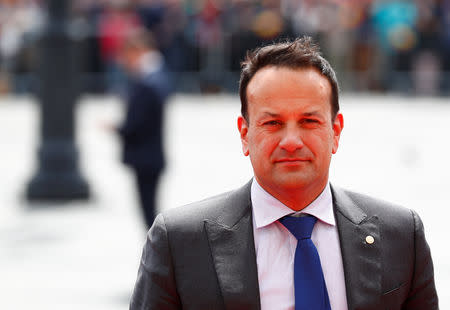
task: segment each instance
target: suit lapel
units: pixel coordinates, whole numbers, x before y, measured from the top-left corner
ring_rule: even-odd
[[[338,188],[332,187],[333,199],[343,261],[347,295],[348,307],[349,310],[358,309],[381,309],[380,299],[381,293],[381,238],[379,230],[379,221],[377,216],[368,217],[351,199],[344,191]],[[372,236],[375,240],[371,244],[366,241],[366,236]]]
[[[223,216],[216,221],[205,220],[205,228],[208,238],[219,284],[222,292],[222,296],[224,300],[225,309],[260,309],[260,303],[255,248],[254,243],[251,206],[250,193],[250,183],[239,190],[230,194],[229,204],[224,211]]]

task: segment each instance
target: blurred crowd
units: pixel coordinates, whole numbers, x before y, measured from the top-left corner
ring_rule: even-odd
[[[270,41],[307,34],[314,37],[336,70],[343,89],[351,91],[396,91],[414,94],[435,95],[449,95],[450,88],[450,0],[199,0],[71,0],[70,5],[70,24],[75,25],[72,32],[84,54],[81,66],[87,91],[103,92],[112,91],[120,79],[121,72],[117,65],[117,54],[125,34],[132,29],[144,27],[152,32],[175,80],[177,91],[236,91],[240,63],[247,50]],[[0,0],[0,92],[21,92],[30,90],[37,61],[36,45],[45,25],[45,0]]]

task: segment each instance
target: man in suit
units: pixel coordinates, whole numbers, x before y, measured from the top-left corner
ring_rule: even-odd
[[[275,44],[260,48],[249,54],[243,64],[240,83],[241,115],[237,120],[244,155],[249,156],[254,170],[254,178],[242,188],[160,214],[149,232],[143,253],[130,309],[331,309],[335,310],[426,309],[438,309],[431,256],[425,238],[421,220],[414,211],[330,185],[328,180],[331,157],[337,151],[344,118],[339,111],[337,80],[334,71],[309,38],[305,37],[291,42]],[[299,239],[286,222],[313,218],[313,227],[309,236]],[[314,268],[299,263],[306,248],[316,253],[320,262]],[[321,292],[310,289],[318,276],[322,280]],[[311,307],[310,299],[317,293],[323,301]],[[306,239],[312,246],[302,247]],[[311,271],[311,276],[297,276]]]
[[[163,58],[157,49],[151,34],[142,29],[138,28],[127,34],[124,40],[120,55],[121,64],[128,76],[128,86],[126,91],[127,111],[125,119],[118,131],[123,143],[123,162],[134,169],[141,207],[147,227],[151,226],[155,217],[155,199],[157,186],[160,175],[165,163],[164,159],[162,138],[164,106],[170,93],[170,84],[168,74],[165,68]]]

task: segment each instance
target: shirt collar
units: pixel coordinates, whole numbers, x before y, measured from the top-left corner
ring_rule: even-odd
[[[282,203],[263,189],[258,183],[254,177],[251,188],[251,195],[253,214],[256,226],[256,228],[261,228],[270,224],[289,214],[293,214],[293,210]],[[333,210],[331,189],[330,188],[329,183],[327,183],[326,187],[318,197],[309,205],[300,211],[294,213],[294,215],[303,214],[313,215],[321,221],[330,225],[335,226],[335,222]]]

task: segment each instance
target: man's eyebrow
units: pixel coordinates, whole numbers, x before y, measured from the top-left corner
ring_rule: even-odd
[[[316,116],[320,116],[322,115],[320,111],[307,111],[309,112],[304,112],[298,115],[305,117]],[[279,117],[280,115],[280,114],[273,112],[268,111],[264,111],[262,114],[262,117]]]
[[[262,116],[276,117],[280,116],[280,114],[268,111],[264,111]]]
[[[300,115],[304,116],[321,116],[321,113],[318,111],[312,111],[310,112],[305,112]]]

